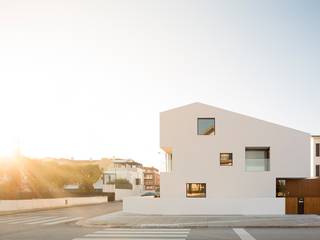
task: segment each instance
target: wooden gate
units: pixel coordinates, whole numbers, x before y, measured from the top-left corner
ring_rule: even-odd
[[[305,197],[304,200],[304,213],[307,214],[320,214],[320,198],[318,197]]]
[[[298,212],[298,198],[294,197],[286,197],[285,207],[286,209],[286,214],[297,214]]]

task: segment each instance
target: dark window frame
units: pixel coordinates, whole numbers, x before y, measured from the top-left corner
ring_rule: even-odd
[[[229,167],[233,166],[233,153],[231,152],[222,152],[224,153],[220,153],[220,166],[225,167]],[[228,160],[231,160],[231,165],[225,165],[221,164],[221,157],[223,154],[227,154],[231,155],[231,159]]]
[[[198,117],[197,120],[197,135],[200,136],[207,136],[216,135],[216,119],[213,117]],[[199,131],[199,120],[213,120],[213,132],[210,134],[200,134]]]
[[[316,143],[316,157],[320,157],[320,143]]]
[[[192,182],[188,182],[190,183],[186,183],[186,198],[206,198],[207,194],[206,188],[207,190],[207,185],[206,183],[202,183],[196,182],[198,183]],[[197,184],[206,186],[204,188],[204,196],[188,196],[188,185],[190,184]]]
[[[316,170],[315,176],[318,177],[320,176],[320,165],[318,164],[317,163],[316,167],[315,171]]]

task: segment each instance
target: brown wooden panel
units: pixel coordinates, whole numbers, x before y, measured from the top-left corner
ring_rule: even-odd
[[[304,213],[307,214],[320,214],[320,198],[318,197],[305,197],[304,200]]]
[[[297,198],[295,197],[286,197],[286,214],[297,214],[298,210],[297,212]]]
[[[320,197],[320,178],[316,178],[314,179],[287,179],[286,182],[286,195],[290,197]]]

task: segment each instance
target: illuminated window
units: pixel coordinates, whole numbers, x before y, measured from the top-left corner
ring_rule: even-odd
[[[233,154],[231,153],[220,153],[220,166],[232,166],[233,164]]]
[[[206,196],[206,184],[204,183],[187,183],[186,186],[186,197],[191,198],[205,198]]]

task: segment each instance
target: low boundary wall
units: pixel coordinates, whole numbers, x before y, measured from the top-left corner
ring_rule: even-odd
[[[98,197],[80,197],[62,198],[40,199],[17,200],[0,200],[0,212],[14,211],[23,210],[50,208],[61,207],[72,206],[90,204],[95,204],[108,202],[108,197],[106,196],[100,196]]]
[[[285,198],[216,198],[212,199],[208,198],[202,199],[184,199],[168,198],[138,197],[128,197],[123,199],[123,211],[128,213],[145,214],[180,215],[280,215],[285,214]]]

